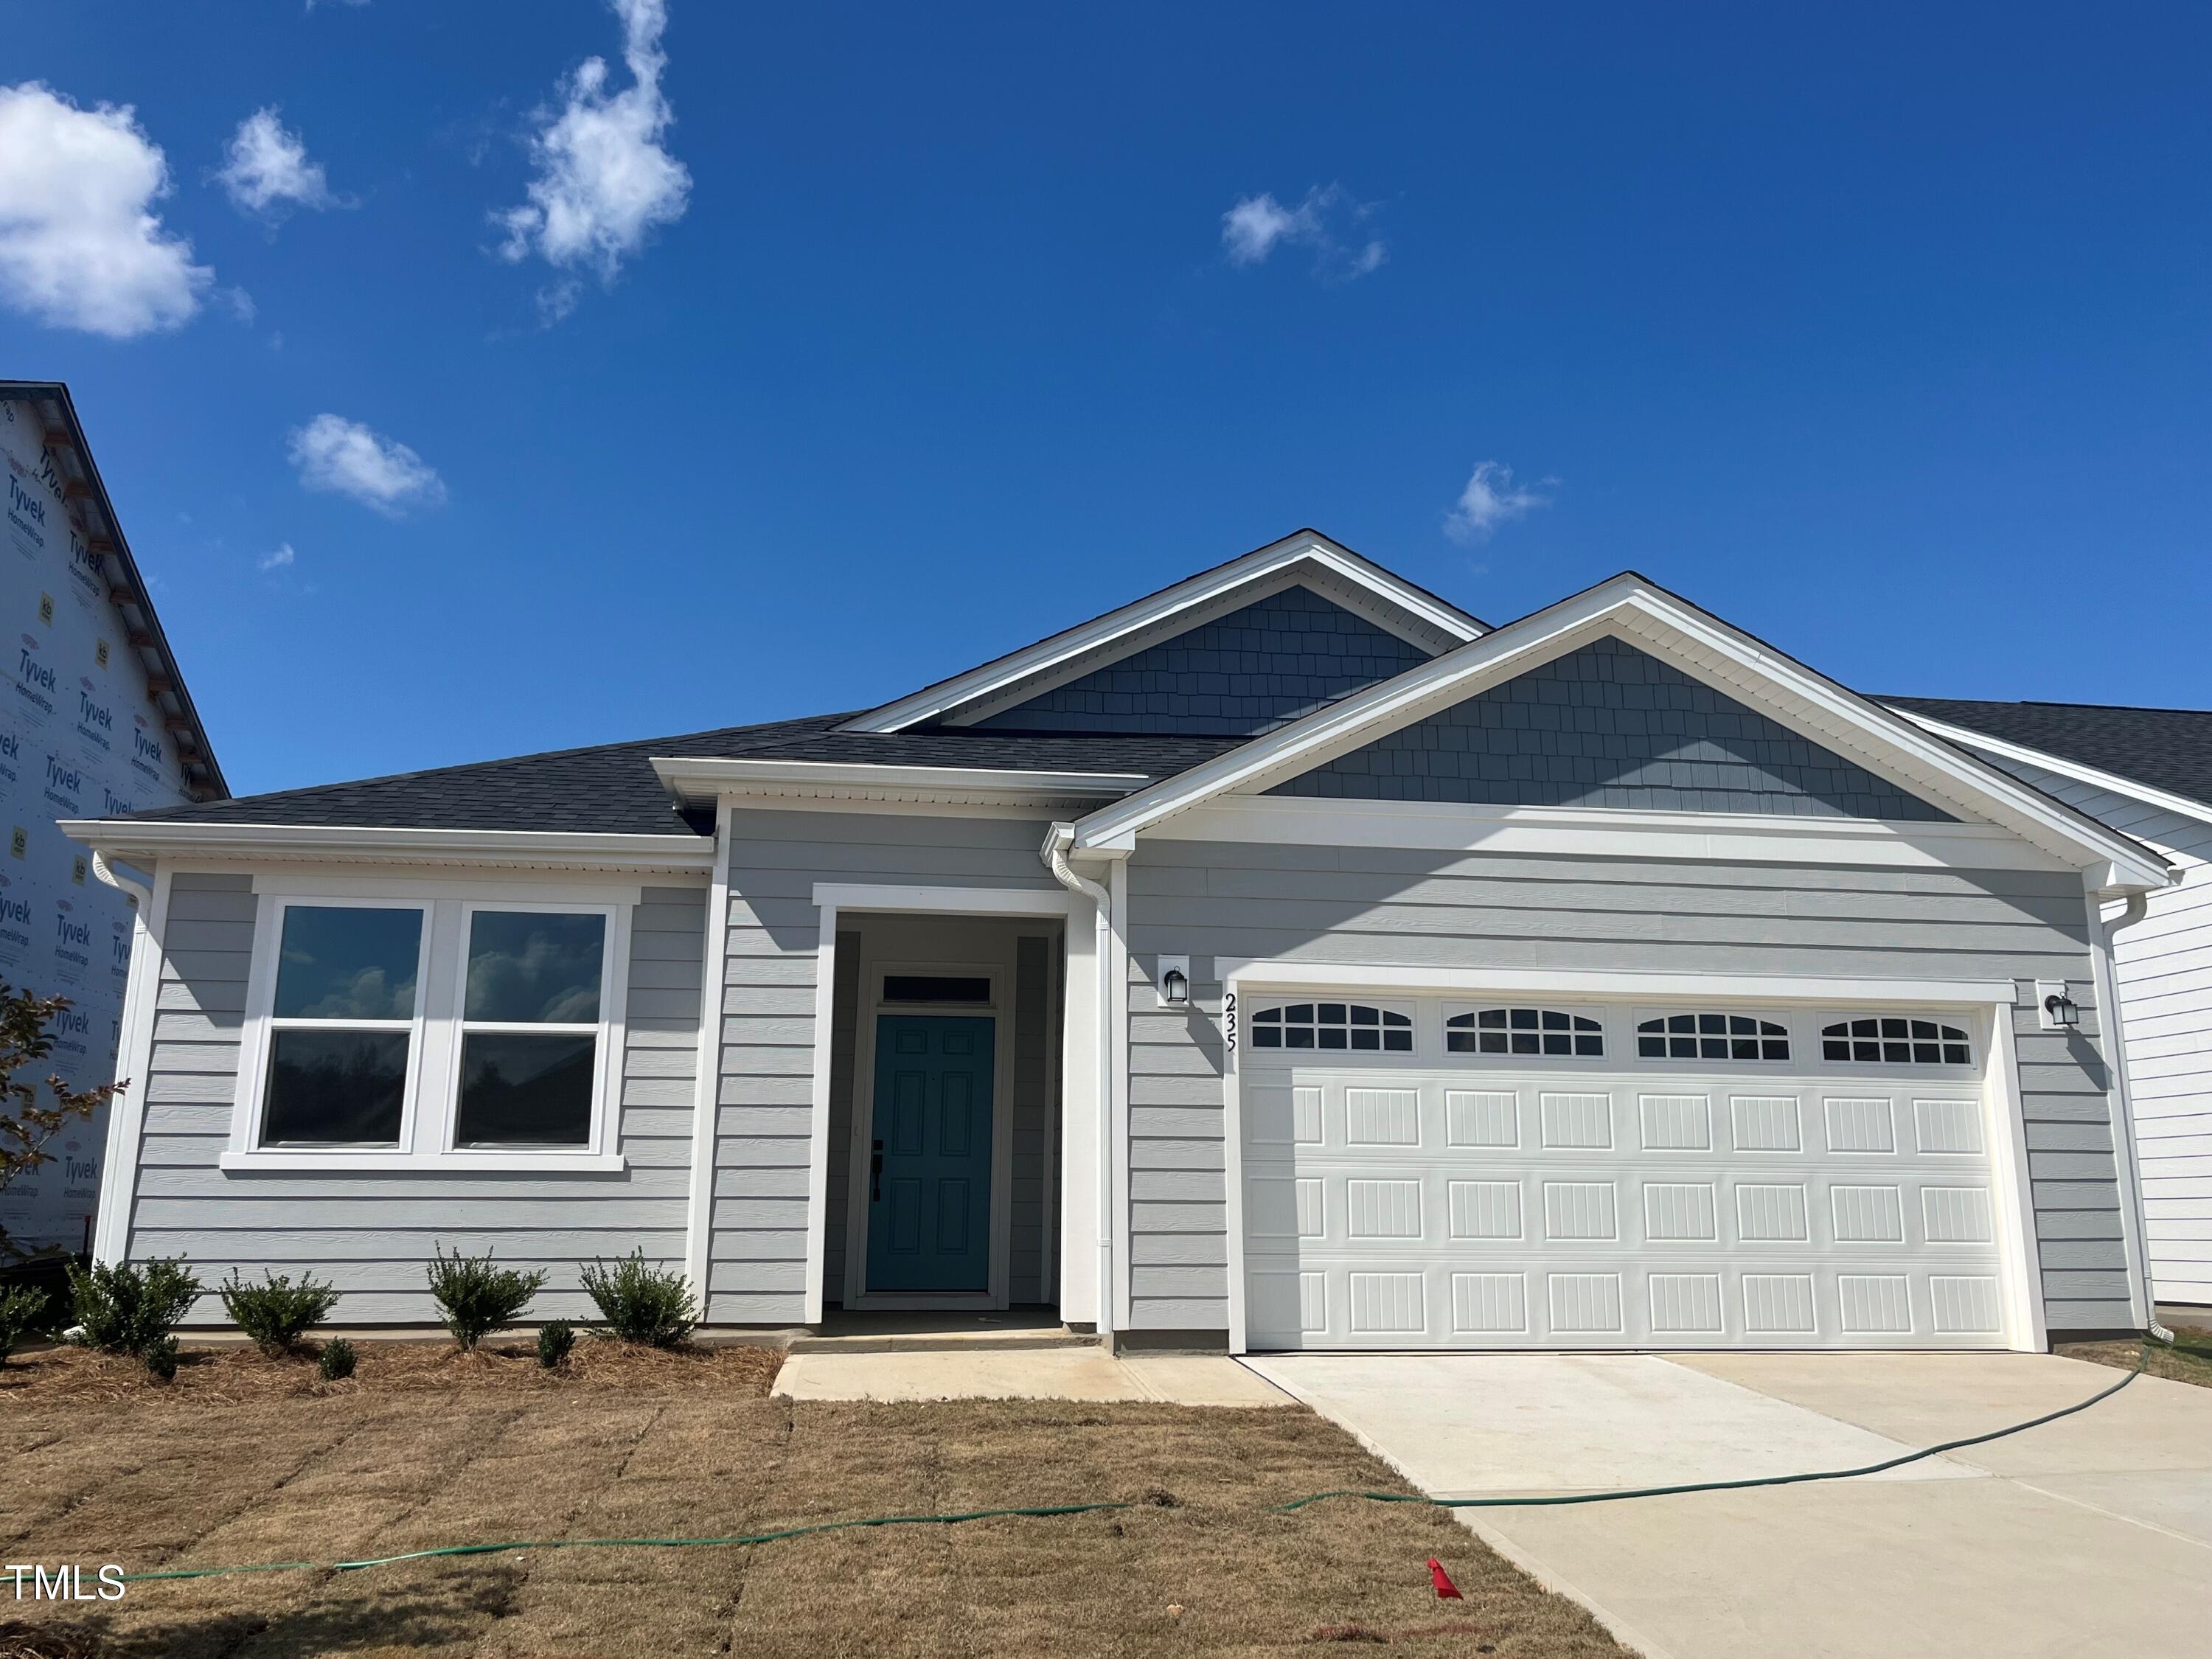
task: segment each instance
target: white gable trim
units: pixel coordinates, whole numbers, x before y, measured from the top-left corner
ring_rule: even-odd
[[[2132,778],[2067,759],[2030,746],[1999,739],[1980,731],[1945,722],[1907,709],[1895,708],[1891,711],[1937,736],[1986,754],[2019,761],[2069,779],[2112,792],[2201,823],[2212,823],[2212,805],[2151,786]]]
[[[2147,848],[1863,699],[1635,575],[1626,573],[1175,777],[1093,812],[1075,824],[1076,850],[1127,849],[1136,835],[1219,794],[1256,793],[1604,635],[1619,636],[1753,702],[1793,728],[1966,817],[1995,822],[2076,868],[2099,890],[2166,886],[2172,875]]]
[[[1292,585],[1304,574],[1316,577],[1316,590],[1430,651],[1443,651],[1480,636],[1486,629],[1475,619],[1316,532],[1304,531],[1121,608],[861,715],[841,730],[892,733],[928,720],[941,719],[1018,686],[1030,696],[1203,620],[1206,606],[1230,611]]]

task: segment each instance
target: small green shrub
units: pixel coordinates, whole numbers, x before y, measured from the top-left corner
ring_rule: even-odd
[[[582,1284],[606,1322],[611,1334],[621,1340],[665,1348],[680,1343],[697,1322],[697,1309],[687,1279],[679,1269],[658,1270],[646,1264],[641,1248],[611,1267],[603,1261],[582,1269]]]
[[[155,1258],[140,1266],[127,1262],[96,1263],[88,1269],[73,1266],[68,1270],[76,1318],[88,1345],[110,1353],[149,1356],[201,1293],[201,1281],[185,1268],[183,1260]]]
[[[354,1373],[357,1361],[357,1353],[352,1344],[343,1338],[335,1338],[324,1344],[318,1358],[318,1371],[324,1381],[339,1381],[350,1377]]]
[[[45,1328],[45,1314],[50,1297],[46,1291],[27,1285],[15,1286],[0,1293],[0,1365],[3,1365],[17,1344],[24,1336],[40,1332]]]
[[[544,1270],[526,1271],[495,1267],[489,1250],[482,1257],[466,1257],[457,1249],[449,1258],[434,1245],[434,1262],[428,1267],[429,1286],[444,1322],[461,1348],[471,1351],[489,1332],[516,1323],[548,1276]]]
[[[290,1351],[308,1329],[322,1322],[339,1298],[336,1288],[316,1281],[312,1273],[305,1274],[295,1286],[288,1276],[270,1273],[264,1285],[246,1284],[234,1267],[229,1279],[218,1290],[228,1316],[266,1353],[275,1357]]]
[[[179,1355],[179,1344],[174,1335],[164,1335],[143,1350],[143,1358],[149,1372],[157,1379],[165,1382],[173,1382],[178,1367]]]
[[[537,1342],[537,1355],[541,1366],[550,1370],[557,1368],[571,1352],[575,1342],[575,1331],[569,1321],[556,1320],[544,1324],[538,1332]]]

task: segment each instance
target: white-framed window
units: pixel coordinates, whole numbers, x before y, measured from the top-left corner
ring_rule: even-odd
[[[605,1010],[612,969],[613,916],[604,908],[471,902],[465,905],[450,1146],[455,1150],[495,1148],[590,1151],[597,1139],[598,1104],[606,1088]]]
[[[1250,1016],[1249,1042],[1253,1048],[1411,1053],[1413,1048],[1413,1027],[1410,1015],[1367,1004],[1342,1001],[1318,1001],[1269,1006]]]
[[[1578,1058],[1602,1058],[1605,1053],[1603,1024],[1598,1018],[1569,1010],[1536,1006],[1495,1006],[1449,1016],[1445,1022],[1446,1048],[1449,1053]]]
[[[302,880],[303,890],[264,895],[247,994],[247,1016],[226,1169],[616,1168],[629,903],[611,902],[602,889],[571,898],[514,887],[514,897],[461,893],[450,879],[428,882],[429,896],[409,895],[397,881],[370,878],[356,882]]]
[[[257,1095],[256,1145],[273,1149],[320,1148],[398,1149],[408,1144],[411,1125],[416,1050],[430,932],[428,905],[316,899],[279,901],[274,915],[275,958],[269,992],[261,1085]]]
[[[1706,1010],[1653,1013],[1639,1018],[1636,1026],[1638,1056],[1641,1059],[1698,1060],[1709,1061],[1786,1063],[1792,1058],[1790,1032],[1786,1024],[1755,1015]]]
[[[1832,1063],[1968,1066],[1974,1063],[1971,1037],[1964,1025],[1918,1016],[1898,1014],[1857,1016],[1821,1024],[1822,1060]]]

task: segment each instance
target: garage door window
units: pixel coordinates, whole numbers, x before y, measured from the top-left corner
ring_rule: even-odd
[[[1413,1045],[1412,1021],[1407,1015],[1365,1005],[1346,1003],[1310,1003],[1263,1009],[1253,1016],[1251,1042],[1253,1048],[1411,1053]]]
[[[1788,1061],[1791,1055],[1787,1029],[1778,1023],[1745,1015],[1701,1012],[1673,1013],[1645,1019],[1637,1025],[1639,1058],[1743,1061]]]
[[[1822,1027],[1823,1060],[1856,1064],[1972,1065],[1971,1045],[1965,1030],[1951,1024],[1899,1016],[1857,1018]]]
[[[1573,1057],[1603,1057],[1603,1030],[1599,1020],[1565,1011],[1528,1007],[1494,1007],[1455,1016],[1445,1022],[1449,1052]]]

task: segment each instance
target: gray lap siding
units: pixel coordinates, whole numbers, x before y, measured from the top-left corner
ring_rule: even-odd
[[[2013,1011],[2047,1320],[2054,1330],[2124,1328],[2130,1317],[2105,1069],[2096,1052],[2094,996],[2081,885],[2071,872],[1736,864],[1145,840],[1129,860],[1127,939],[1131,953],[1129,1249],[1133,1329],[1221,1329],[1227,1325],[1226,1228],[1217,958],[1331,962],[1408,969],[1477,968],[2065,981],[2085,1015],[2078,1035],[2042,1032],[2033,1006]],[[1162,952],[1192,956],[1197,1013],[1145,1012],[1152,960]]]
[[[708,1313],[714,1322],[796,1324],[805,1317],[811,1116],[820,916],[811,894],[817,882],[1060,890],[1038,860],[1045,820],[755,808],[731,813],[731,869],[717,1097],[718,1126],[708,1264]]]
[[[343,1292],[338,1319],[367,1323],[425,1322],[434,1316],[423,1275],[434,1247],[493,1252],[507,1264],[547,1267],[551,1279],[532,1310],[537,1317],[591,1316],[578,1276],[584,1263],[642,1248],[650,1260],[682,1263],[697,1058],[706,894],[703,889],[647,888],[633,912],[618,1144],[628,1165],[620,1174],[258,1172],[227,1175],[216,1163],[227,1146],[236,1088],[256,903],[249,876],[180,873],[172,878],[127,1252],[131,1258],[184,1255],[210,1288],[236,1266],[245,1275],[311,1271]],[[210,1294],[193,1310],[192,1323],[222,1323],[221,1304]]]

